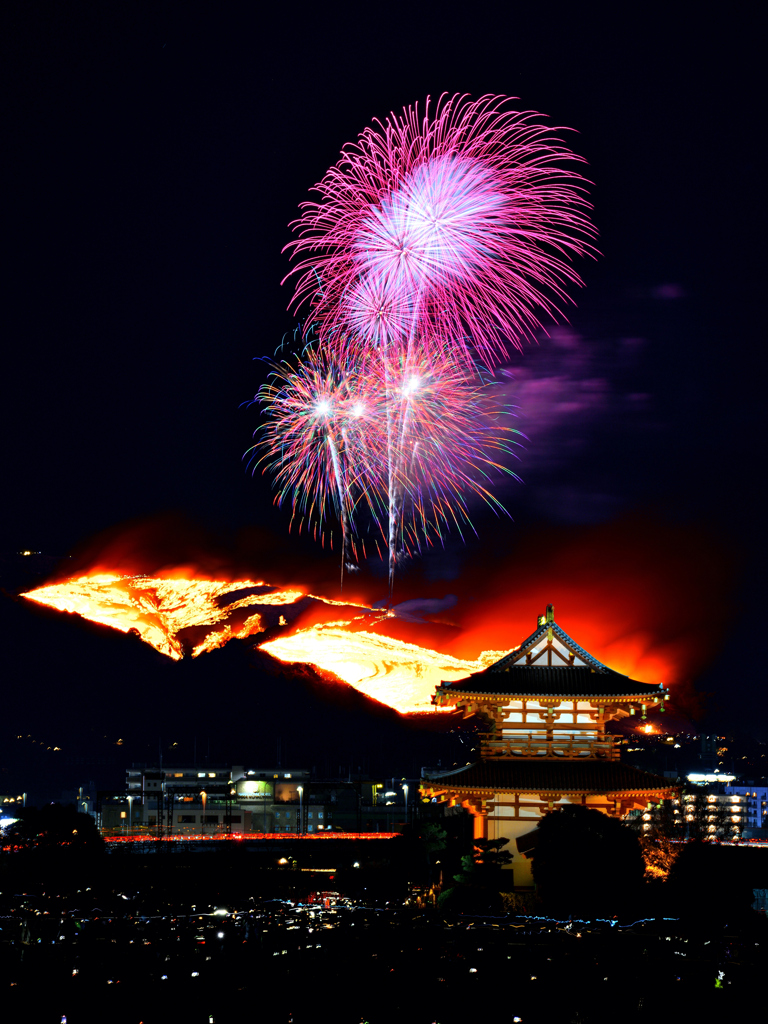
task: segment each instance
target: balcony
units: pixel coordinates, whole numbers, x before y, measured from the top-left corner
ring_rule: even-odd
[[[485,758],[505,758],[524,757],[573,759],[582,758],[597,758],[611,760],[619,760],[621,736],[604,736],[600,739],[591,738],[547,738],[530,734],[522,735],[506,739],[488,739],[482,741],[482,753]]]

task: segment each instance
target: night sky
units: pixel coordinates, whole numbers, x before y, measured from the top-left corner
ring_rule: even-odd
[[[573,592],[604,584],[603,609],[632,599],[639,561],[649,566],[642,604],[667,622],[685,607],[702,634],[687,674],[697,688],[714,692],[712,709],[763,736],[767,709],[758,657],[766,616],[763,510],[764,315],[760,306],[764,174],[758,159],[758,27],[744,9],[716,20],[691,5],[527,5],[478,3],[466,5],[266,5],[7,4],[2,14],[5,264],[2,478],[5,482],[0,548],[61,554],[94,550],[94,536],[147,535],[152,569],[178,558],[214,557],[256,567],[271,554],[323,567],[327,556],[287,534],[288,514],[273,508],[269,485],[246,474],[241,458],[257,422],[254,410],[240,407],[264,379],[260,362],[293,327],[283,250],[298,205],[347,143],[374,118],[443,91],[508,94],[570,129],[568,143],[588,160],[601,256],[578,266],[585,283],[567,317],[510,361],[520,429],[528,436],[517,470],[524,481],[501,490],[513,522],[476,509],[478,539],[429,552],[402,577],[402,597],[482,592],[485,565],[497,591],[503,582],[545,595],[552,565],[573,564]]]

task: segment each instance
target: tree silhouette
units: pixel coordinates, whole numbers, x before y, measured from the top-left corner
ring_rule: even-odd
[[[51,853],[55,851],[80,853],[87,852],[101,852],[105,847],[92,816],[77,811],[74,805],[49,804],[41,808],[26,808],[20,811],[18,820],[6,828],[3,843],[14,851],[34,851]]]
[[[509,839],[491,840],[476,839],[474,843],[474,853],[461,856],[461,870],[452,876],[456,885],[444,890],[438,900],[440,906],[468,913],[503,912],[503,903],[500,891],[502,884],[502,867],[512,861],[512,855],[501,848],[509,843]]]
[[[681,848],[681,841],[684,837],[684,821],[678,800],[663,800],[658,804],[650,806],[643,812],[632,816],[626,824],[637,836],[640,843],[645,864],[645,878],[665,880]]]
[[[573,805],[563,807],[549,813],[540,822],[537,844],[533,853],[533,872],[543,903],[549,912],[591,917],[612,914],[629,898],[637,893],[643,879],[645,866],[638,837],[617,819],[583,806]]]

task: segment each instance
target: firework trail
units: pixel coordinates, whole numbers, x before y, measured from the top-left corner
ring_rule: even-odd
[[[342,576],[344,564],[353,565],[358,559],[353,533],[353,514],[356,500],[372,499],[365,482],[371,475],[371,466],[382,458],[382,445],[377,439],[375,425],[380,417],[374,415],[370,396],[364,394],[361,376],[354,365],[341,363],[319,346],[308,345],[301,357],[286,358],[272,364],[267,382],[260,388],[255,400],[265,412],[266,419],[257,432],[257,442],[246,454],[254,471],[264,463],[272,474],[277,491],[276,502],[280,507],[289,498],[292,506],[291,524],[296,520],[300,530],[305,524],[315,537],[325,541],[324,524],[332,510],[342,525]],[[375,516],[375,501],[370,504]]]
[[[278,505],[290,500],[294,519],[324,539],[324,524],[331,514],[339,518],[342,529],[342,573],[366,553],[362,527],[369,526],[382,537],[386,551],[410,554],[442,539],[450,528],[471,527],[467,497],[473,493],[498,510],[504,510],[490,490],[493,477],[503,473],[515,475],[501,460],[516,450],[518,432],[509,425],[509,413],[492,378],[478,367],[471,376],[461,364],[412,351],[409,357],[385,365],[374,353],[351,364],[338,365],[335,350],[309,345],[301,358],[273,363],[269,379],[255,396],[265,416],[249,454],[255,471],[260,465],[274,476]]]
[[[510,425],[512,410],[505,406],[497,381],[480,366],[471,373],[451,359],[414,349],[386,367],[373,359],[367,376],[384,400],[383,407],[388,422],[378,426],[378,437],[387,436],[387,477],[378,482],[383,504],[386,496],[388,517],[388,546],[390,558],[420,550],[424,543],[442,542],[447,530],[472,528],[467,498],[474,494],[498,511],[505,511],[489,488],[502,473],[517,477],[506,464],[508,455],[514,456],[520,433]],[[390,561],[390,575],[395,566]]]

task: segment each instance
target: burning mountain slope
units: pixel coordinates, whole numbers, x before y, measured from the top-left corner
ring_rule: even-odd
[[[305,595],[299,590],[279,590],[264,583],[247,580],[232,582],[138,576],[123,576],[112,573],[99,573],[37,588],[21,596],[59,610],[78,614],[88,619],[125,632],[136,630],[143,640],[165,655],[178,660],[187,650],[194,656],[221,646],[233,637],[243,638],[262,631],[280,619],[274,608],[295,604]]]
[[[126,763],[156,761],[160,750],[169,763],[226,763],[244,758],[253,763],[290,763],[317,767],[320,773],[346,776],[351,767],[383,775],[417,775],[422,764],[464,764],[472,741],[472,726],[449,714],[404,716],[308,665],[283,663],[255,647],[252,638],[233,641],[200,657],[169,658],[133,635],[23,599],[0,593],[0,646],[3,650],[4,700],[0,726],[0,764],[9,792],[31,792],[31,804],[59,800],[63,790],[76,788],[95,776],[104,789],[117,789],[124,783]]]
[[[144,641],[161,653],[178,660],[187,652],[194,656],[224,645],[229,639],[253,637],[271,627],[284,626],[301,617],[312,622],[260,645],[263,650],[283,662],[310,664],[349,683],[360,692],[403,713],[432,710],[431,697],[439,681],[458,679],[493,662],[505,652],[484,652],[477,661],[461,659],[387,635],[387,623],[395,621],[384,612],[307,595],[296,589],[279,590],[265,583],[246,580],[231,582],[97,573],[37,588],[22,595],[29,600],[127,632],[135,629]],[[333,608],[335,621],[323,622]],[[338,618],[344,608],[347,617]]]
[[[402,602],[390,614],[370,604],[380,595],[376,577],[356,581],[355,600],[343,601],[311,596],[331,591],[336,577],[302,553],[267,534],[242,551],[209,553],[202,540],[177,522],[120,533],[117,539],[99,539],[80,558],[80,570],[69,581],[38,587],[26,573],[26,598],[138,635],[171,658],[210,651],[237,636],[284,663],[314,665],[392,707],[408,712],[427,708],[437,679],[451,680],[483,667],[528,636],[536,613],[553,601],[564,629],[603,663],[640,681],[672,684],[675,703],[695,716],[701,713],[693,681],[712,661],[738,607],[733,600],[734,565],[730,552],[720,549],[707,532],[658,522],[644,513],[593,527],[531,529],[507,549],[480,541],[445,595],[445,574],[435,582],[414,574],[402,582]],[[270,585],[241,567],[253,565],[278,585]],[[498,648],[497,656],[477,652]]]
[[[450,681],[460,679],[493,663],[507,652],[483,652],[476,661],[464,660],[379,633],[350,629],[348,620],[312,626],[261,645],[261,649],[282,661],[314,664],[319,668],[333,673],[366,695],[403,713],[432,710],[431,697],[440,681]]]

